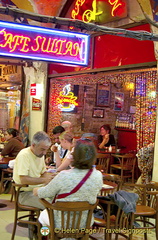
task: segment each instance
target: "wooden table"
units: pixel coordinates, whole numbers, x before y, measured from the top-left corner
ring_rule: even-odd
[[[12,160],[16,158],[14,157],[4,157],[0,160],[0,164],[8,164],[10,160]]]
[[[118,154],[121,155],[126,153],[125,150],[120,150],[120,152],[118,153],[116,148],[113,148],[112,151],[108,151],[108,148],[107,150],[105,149],[101,149],[97,150],[97,154],[98,156],[101,152],[101,154],[110,155],[110,158],[108,170],[107,172],[109,173],[110,171],[110,165],[114,164],[115,162],[115,158],[113,156],[114,154]]]

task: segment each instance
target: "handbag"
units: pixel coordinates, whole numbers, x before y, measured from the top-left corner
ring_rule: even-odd
[[[63,193],[55,196],[55,197],[52,202],[53,203],[55,203],[55,200],[58,199],[64,198],[78,191],[81,187],[86,181],[90,176],[92,173],[93,169],[90,169],[80,182],[76,185],[78,186],[76,186],[68,193]]]

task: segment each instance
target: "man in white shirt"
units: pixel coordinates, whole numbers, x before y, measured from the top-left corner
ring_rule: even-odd
[[[52,130],[54,131],[52,131],[55,144],[54,145],[58,148],[59,154],[61,158],[64,158],[67,152],[67,150],[63,149],[60,144],[59,137],[61,133],[65,131],[65,129],[61,126],[57,126]],[[53,157],[54,158],[53,161],[56,162],[54,155]]]

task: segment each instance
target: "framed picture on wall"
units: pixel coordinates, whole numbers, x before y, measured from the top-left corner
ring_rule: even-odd
[[[120,92],[116,92],[115,94],[114,103],[114,110],[117,111],[122,111],[124,106],[124,93]]]
[[[93,110],[92,117],[95,118],[104,118],[104,109],[97,108],[93,108]]]
[[[97,84],[97,88],[96,99],[96,106],[101,107],[108,107],[110,103],[110,83],[106,83],[108,84]]]

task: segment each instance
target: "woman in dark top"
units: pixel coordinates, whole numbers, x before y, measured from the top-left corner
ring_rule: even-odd
[[[6,156],[10,157],[15,158],[20,151],[20,150],[24,148],[24,146],[21,140],[18,135],[19,135],[19,131],[13,128],[8,128],[5,134],[5,139],[7,142],[7,143],[1,153],[2,158],[3,157]],[[8,164],[0,164],[0,168],[8,168]]]
[[[99,143],[98,147],[101,149],[103,149],[110,146],[111,144],[111,146],[115,146],[115,139],[113,135],[109,133],[111,132],[111,130],[110,125],[106,124],[100,127],[100,134],[98,138],[98,143]]]

